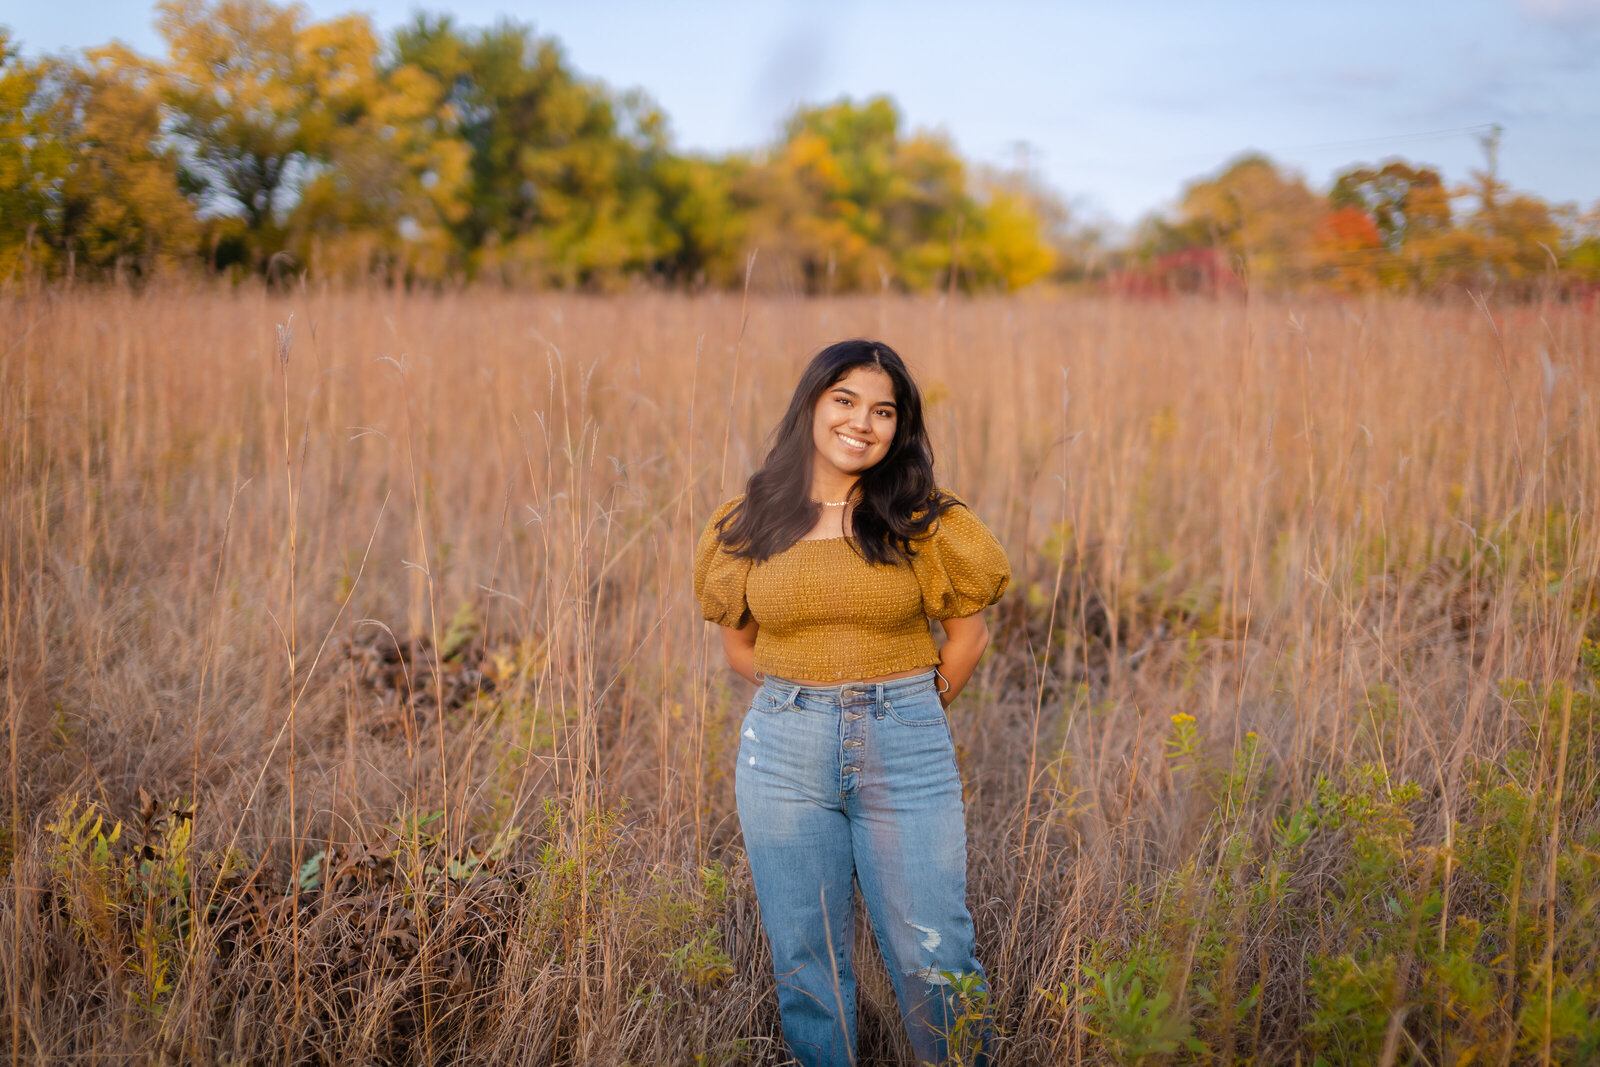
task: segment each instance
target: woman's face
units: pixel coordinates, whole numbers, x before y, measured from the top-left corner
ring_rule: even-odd
[[[816,463],[849,476],[858,476],[881,461],[887,453],[894,437],[898,415],[892,381],[887,373],[873,366],[857,366],[825,390],[815,406],[813,418],[813,438]]]

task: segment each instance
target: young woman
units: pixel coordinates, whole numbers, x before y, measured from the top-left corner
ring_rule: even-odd
[[[805,1066],[853,1063],[856,1037],[855,982],[851,961],[854,885],[859,886],[919,1062],[944,1062],[949,1029],[961,1011],[951,981],[984,982],[965,896],[966,853],[961,788],[944,709],[968,681],[989,639],[979,611],[999,598],[1010,577],[1003,549],[961,500],[936,486],[918,389],[898,354],[884,344],[853,339],[824,348],[804,370],[763,465],[748,481],[746,493],[719,506],[699,543],[693,584],[705,618],[719,624],[727,662],[759,688],[740,729],[735,795],[764,928],[772,948],[783,1032],[791,1054]],[[929,618],[940,620],[946,637],[941,651],[930,634]]]

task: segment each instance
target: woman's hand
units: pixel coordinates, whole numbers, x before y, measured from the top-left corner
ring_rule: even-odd
[[[725,656],[730,666],[739,674],[753,684],[760,685],[755,675],[754,660],[754,651],[759,625],[753,620],[741,628],[719,627]]]
[[[943,706],[948,707],[970,678],[989,641],[987,627],[981,614],[943,620],[941,624],[946,634],[946,641],[942,650],[939,670],[949,686],[940,696]]]

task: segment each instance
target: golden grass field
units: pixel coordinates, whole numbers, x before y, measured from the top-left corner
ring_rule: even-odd
[[[0,296],[0,634],[8,747],[0,909],[0,1035],[15,1063],[781,1063],[771,979],[733,809],[731,761],[748,687],[729,672],[690,595],[691,550],[711,508],[743,486],[806,358],[830,340],[868,334],[897,347],[923,383],[942,482],[964,495],[1009,549],[1014,584],[989,617],[992,647],[951,715],[966,787],[971,903],[990,980],[997,1063],[1572,1063],[1600,1061],[1600,650],[1600,537],[1600,316],[1568,307],[1395,301],[848,298],[288,291],[247,288],[49,290]],[[860,923],[862,1063],[906,1062],[890,986]]]

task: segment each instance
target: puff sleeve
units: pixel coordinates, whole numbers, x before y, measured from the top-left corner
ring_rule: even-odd
[[[717,524],[742,500],[741,496],[728,500],[715,511],[702,534],[696,552],[693,579],[694,592],[700,606],[703,618],[729,628],[739,629],[748,624],[751,618],[745,595],[745,584],[752,560],[736,557],[727,552],[717,538]]]
[[[999,599],[1010,580],[1010,568],[1003,549],[995,537],[975,514],[962,503],[957,503],[943,513],[928,537],[916,543],[912,566],[921,589],[925,613],[931,618],[942,620],[972,615]]]

